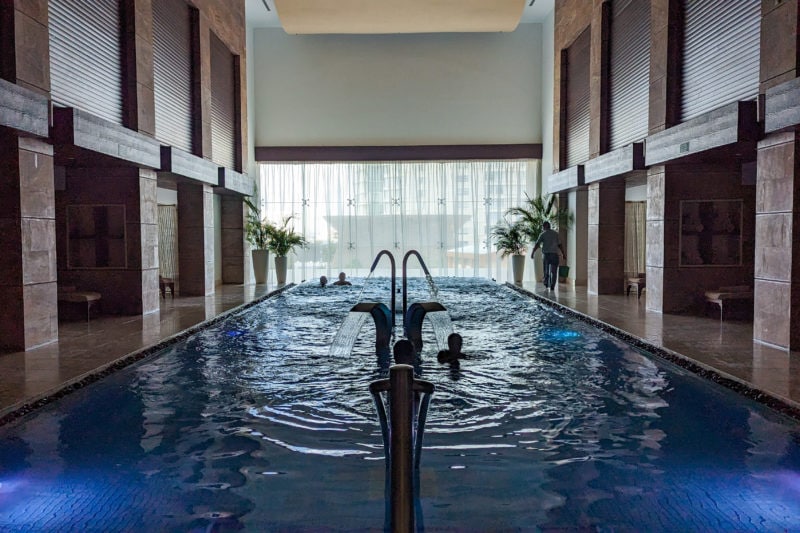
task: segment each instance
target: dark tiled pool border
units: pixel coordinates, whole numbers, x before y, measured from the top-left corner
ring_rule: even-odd
[[[168,347],[183,341],[192,335],[262,302],[279,295],[296,284],[290,283],[248,302],[223,312],[207,320],[200,322],[157,343],[132,352],[86,373],[69,380],[57,387],[38,396],[13,405],[0,411],[0,427],[15,421],[63,397],[100,380],[111,374],[154,355]]]
[[[800,421],[800,408],[768,392],[755,388],[750,384],[730,375],[696,361],[680,353],[652,344],[617,327],[603,322],[598,319],[575,310],[561,303],[534,293],[528,290],[506,282],[505,286],[550,307],[556,308],[559,312],[587,323],[627,343],[636,348],[647,352],[706,379],[723,386],[795,420]]]

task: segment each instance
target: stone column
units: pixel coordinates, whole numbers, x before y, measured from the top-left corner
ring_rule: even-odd
[[[651,167],[647,171],[646,235],[646,277],[647,289],[645,293],[647,311],[663,312],[663,296],[665,245],[665,224],[666,170],[664,165]]]
[[[756,230],[754,324],[754,339],[793,350],[800,348],[800,254],[800,246],[795,231],[800,220],[800,206],[797,201],[800,196],[800,135],[796,132],[768,135],[758,146],[757,194],[756,207]]]
[[[588,234],[588,192],[584,187],[568,194],[568,205],[570,210],[575,216],[573,231],[569,232],[567,236],[567,263],[570,267],[570,277],[576,286],[587,286],[588,282],[587,266]]]
[[[42,141],[23,137],[11,130],[0,127],[0,246],[4,252],[0,256],[0,339],[0,350],[25,350],[58,340],[57,303],[56,236],[52,147]],[[49,45],[47,0],[20,2],[0,1],[0,77],[37,93],[49,95],[50,83],[48,64]]]
[[[245,283],[245,268],[249,259],[245,255],[247,251],[244,235],[244,226],[246,207],[239,195],[221,195],[221,201],[222,279],[222,283],[241,284]]]
[[[0,255],[0,300],[3,304],[0,308],[0,348],[7,350],[25,350],[58,340],[57,307],[56,231],[55,216],[52,147],[44,142],[20,137],[0,127],[0,244],[4,252]]]
[[[214,294],[215,290],[214,277],[214,257],[213,194],[212,187],[206,184],[185,182],[178,185],[178,232],[179,254],[179,292],[183,295],[204,296]]]
[[[755,262],[754,269],[754,339],[792,350],[800,349],[800,243],[796,231],[800,219],[800,132],[768,134],[758,145],[757,166]],[[798,49],[797,21],[800,14],[800,2],[794,0],[787,2],[764,2],[762,9],[761,40],[761,93],[776,85],[798,76],[800,53]]]
[[[617,177],[590,184],[588,188],[588,250],[587,254],[588,264],[588,292],[594,294],[622,294],[624,286],[625,187],[624,177]]]
[[[679,123],[681,102],[680,97],[680,60],[682,36],[681,0],[651,0],[651,46],[649,104],[649,134],[656,133]],[[651,166],[647,171],[646,275],[647,279],[647,289],[645,293],[647,310],[663,312],[664,272],[664,261],[666,241],[665,226],[666,170],[665,166]]]

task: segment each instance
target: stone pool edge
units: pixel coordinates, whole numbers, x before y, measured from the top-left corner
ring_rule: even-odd
[[[45,406],[133,364],[149,358],[166,348],[185,340],[192,335],[204,329],[229,318],[266,300],[274,297],[295,286],[295,283],[289,283],[253,300],[228,310],[163,339],[156,343],[131,352],[90,371],[70,379],[47,391],[0,410],[0,427],[7,425]]]
[[[685,355],[651,343],[622,329],[580,312],[559,302],[549,299],[516,285],[506,282],[504,286],[547,306],[557,309],[567,315],[589,324],[629,344],[635,348],[640,349],[669,362],[702,378],[716,383],[797,421],[800,421],[800,407],[789,400],[785,399],[763,390],[754,387],[741,379],[690,358]]]

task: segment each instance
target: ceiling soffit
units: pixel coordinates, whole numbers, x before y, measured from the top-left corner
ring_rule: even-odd
[[[286,32],[292,34],[384,34],[452,32],[511,32],[518,26],[527,0],[273,0],[281,23]]]

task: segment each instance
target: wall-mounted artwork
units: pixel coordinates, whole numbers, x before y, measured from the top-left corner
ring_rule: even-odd
[[[743,202],[740,198],[731,200],[713,200],[681,201],[680,208],[681,221],[680,228],[680,266],[740,266],[742,262],[742,216]]]
[[[127,267],[125,220],[125,205],[71,205],[67,206],[68,250],[68,268],[81,269],[110,268],[123,268]]]

